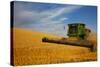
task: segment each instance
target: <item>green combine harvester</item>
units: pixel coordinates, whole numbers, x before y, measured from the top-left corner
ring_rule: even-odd
[[[68,34],[66,34],[70,37],[76,37],[81,39],[85,39],[86,36],[90,34],[88,33],[92,32],[88,29],[86,29],[85,24],[79,23],[74,23],[72,24],[68,24]]]
[[[68,38],[54,39],[50,39],[46,37],[42,38],[42,42],[53,43],[61,44],[68,45],[77,46],[81,47],[85,47],[90,48],[91,51],[95,51],[96,46],[95,48],[94,45],[90,42],[87,40],[87,38],[91,32],[91,30],[86,28],[85,25],[86,24],[80,23],[71,23],[73,24],[68,24],[68,29],[67,33],[68,31],[67,37],[68,35]]]

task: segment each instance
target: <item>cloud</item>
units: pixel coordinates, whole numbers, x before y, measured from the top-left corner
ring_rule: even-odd
[[[67,14],[74,12],[76,10],[81,8],[83,6],[68,6],[58,7],[51,9],[47,8],[49,9],[44,9],[41,11],[38,9],[33,9],[32,6],[34,5],[30,4],[27,4],[29,5],[19,3],[15,3],[14,12],[14,26],[17,27],[32,29],[39,31],[47,32],[57,34],[61,34],[65,35],[66,34],[62,34],[66,31],[62,28],[65,26],[65,22],[64,24],[63,22],[68,20],[69,18],[62,15]],[[46,5],[44,6],[40,6],[42,9],[42,7],[46,7]],[[36,8],[37,8],[37,6],[33,7]],[[38,3],[37,5],[39,5]]]
[[[72,12],[82,7],[83,6],[64,6],[66,7],[57,8],[47,12],[51,14],[48,18],[54,18],[61,15],[62,14],[66,13],[67,14]]]
[[[54,9],[50,9],[46,10],[44,8],[44,11],[39,12],[38,9],[36,10],[33,9],[34,10],[30,10],[30,7],[33,8],[32,7],[32,3],[31,6],[29,3],[28,6],[28,7],[24,4],[21,5],[21,2],[20,4],[16,3],[15,6],[15,10],[14,8],[15,12],[14,11],[15,15],[14,13],[15,19],[15,26],[22,24],[24,24],[26,22],[31,22],[32,23],[37,22],[41,22],[52,23],[54,18],[61,16],[61,15],[66,13],[67,14],[72,12],[80,8],[82,7],[80,6],[72,6],[58,7]],[[67,20],[69,18],[67,17],[63,20]],[[62,19],[64,18],[59,18]],[[49,21],[51,22],[46,22]],[[29,4],[30,6],[29,8]]]

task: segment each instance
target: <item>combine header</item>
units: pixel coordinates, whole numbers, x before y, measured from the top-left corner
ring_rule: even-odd
[[[67,33],[68,37],[68,38],[54,39],[50,39],[46,37],[42,38],[42,42],[54,43],[68,45],[77,46],[90,48],[91,51],[95,51],[96,50],[96,46],[92,44],[92,43],[87,40],[88,35],[92,32],[91,31],[90,29],[86,29],[85,24],[79,23],[74,23],[72,24],[68,24],[68,35]]]

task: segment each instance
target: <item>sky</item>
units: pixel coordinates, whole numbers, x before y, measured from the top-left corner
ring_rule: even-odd
[[[68,28],[67,24],[72,23],[83,23],[87,25],[85,26],[95,32],[97,32],[97,7],[95,6],[77,5],[67,4],[63,4],[47,3],[43,3],[33,2],[29,2],[15,1],[14,4],[14,27],[18,28],[29,29],[29,30],[42,32],[54,34],[62,36],[67,36],[67,32]]]

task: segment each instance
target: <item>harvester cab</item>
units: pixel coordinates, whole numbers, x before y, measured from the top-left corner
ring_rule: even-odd
[[[74,37],[82,39],[86,38],[85,37],[85,33],[86,35],[85,30],[85,24],[79,23],[71,23],[73,24],[68,24],[68,35],[67,33],[68,37]]]

